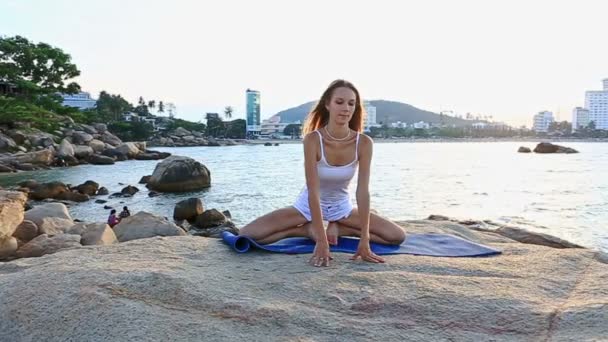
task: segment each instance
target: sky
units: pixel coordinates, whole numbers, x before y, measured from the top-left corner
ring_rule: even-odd
[[[394,1],[388,0],[361,1],[355,0],[260,1],[118,0],[0,0],[0,36],[21,35],[35,42],[46,42],[69,53],[82,74],[75,80],[95,97],[102,90],[121,95],[136,104],[138,98],[175,103],[178,117],[194,121],[203,120],[205,112],[221,112],[228,105],[235,107],[234,118],[245,118],[245,92],[247,88],[260,90],[262,118],[270,117],[279,111],[317,99],[333,79],[343,78],[353,82],[365,100],[383,99],[408,103],[419,108],[436,112],[450,110],[458,114],[491,115],[495,121],[531,126],[532,116],[542,110],[552,110],[558,119],[570,121],[572,108],[584,105],[585,90],[601,90],[601,80],[608,77],[608,0],[525,0]]]

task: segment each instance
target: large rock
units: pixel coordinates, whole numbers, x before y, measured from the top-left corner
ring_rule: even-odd
[[[84,182],[86,183],[81,184],[74,188],[81,194],[86,194],[90,196],[95,196],[99,188],[99,184],[91,180],[88,180]]]
[[[98,132],[98,133],[102,134],[106,132],[107,130],[107,125],[102,123],[97,123],[93,124],[93,126]]]
[[[22,131],[18,130],[9,130],[7,133],[13,140],[17,145],[23,145],[28,140],[27,137]]]
[[[76,234],[81,236],[81,241],[79,242],[83,245],[108,245],[113,244],[118,242],[115,234],[111,227],[105,223],[86,223],[78,223],[71,227],[67,232],[67,234]]]
[[[28,220],[24,220],[16,229],[12,236],[21,241],[26,242],[31,240],[39,235],[39,230],[37,226],[34,222]]]
[[[17,150],[17,145],[14,140],[10,137],[0,133],[0,152],[13,152]]]
[[[191,135],[192,133],[188,130],[182,127],[178,127],[171,133],[174,135],[179,137]]]
[[[148,189],[164,192],[182,192],[202,189],[210,186],[210,172],[206,166],[189,157],[175,156],[171,156],[159,163],[156,167],[147,185]]]
[[[95,154],[90,156],[88,160],[90,164],[101,165],[110,165],[115,163],[114,159],[110,157],[102,155]]]
[[[530,148],[524,146],[520,146],[522,147],[519,147],[518,152],[521,153],[528,153],[532,152]]]
[[[56,181],[52,182],[40,184],[32,189],[29,195],[31,199],[38,200],[43,200],[49,198],[58,198],[61,194],[65,192],[69,192],[69,188],[62,182]]]
[[[24,206],[27,200],[27,196],[23,193],[18,191],[10,191],[0,190],[0,237],[11,236],[15,231],[18,226],[24,220]]]
[[[39,228],[42,223],[44,218],[49,217],[53,217],[60,218],[73,221],[73,220],[67,208],[64,204],[60,203],[48,203],[39,205],[25,212],[24,219],[34,222]]]
[[[18,248],[18,242],[16,238],[9,236],[0,236],[0,260],[3,259],[14,256]]]
[[[192,220],[197,216],[203,213],[204,209],[203,204],[200,198],[188,198],[190,199],[183,200],[179,202],[175,205],[173,216],[174,220]]]
[[[334,260],[330,268],[318,269],[307,264],[310,254],[291,255],[256,252],[240,256],[218,240],[190,236],[154,238],[126,243],[64,251],[41,259],[23,259],[0,264],[0,341],[59,341],[127,341],[134,340],[157,341],[335,341],[603,341],[608,334],[608,310],[607,265],[598,260],[598,252],[584,249],[559,249],[519,243],[492,233],[475,232],[463,226],[447,222],[414,221],[404,223],[410,233],[450,233],[502,249],[503,255],[483,258],[445,258],[405,255],[387,255],[385,265],[350,261],[348,253],[333,253]]]
[[[92,148],[95,153],[101,153],[105,148],[105,143],[99,140],[95,139],[94,139],[90,141],[88,145]]]
[[[63,139],[57,151],[57,155],[61,157],[73,157],[74,155],[74,148],[72,144],[66,139]]]
[[[80,241],[81,239],[80,235],[61,234],[50,237],[46,234],[42,234],[19,248],[16,253],[16,256],[20,258],[37,257],[47,254],[52,254],[62,249],[74,248],[81,247]],[[0,340],[2,340],[1,335]]]
[[[173,236],[186,235],[185,231],[176,225],[168,221],[162,217],[145,212],[139,212],[136,214],[123,219],[122,219],[120,223],[114,227],[114,231],[118,240],[121,242],[158,236]]]
[[[141,151],[136,145],[136,144],[132,142],[128,142],[120,145],[121,146],[116,147],[116,151],[117,151],[128,156],[129,158],[133,158],[138,155]]]
[[[223,213],[215,209],[209,209],[204,212],[195,218],[194,226],[205,229],[206,228],[210,228],[223,225],[227,222],[227,218],[225,217]]]
[[[83,131],[74,131],[72,134],[72,142],[77,145],[85,145],[87,144],[95,138],[90,134]]]
[[[86,159],[93,155],[94,154],[94,150],[89,146],[83,145],[78,145],[74,146],[74,156],[80,159]]]
[[[16,154],[9,158],[13,160],[15,163],[22,164],[29,164],[46,165],[48,166],[52,164],[54,160],[54,152],[51,148],[47,148],[39,151],[25,153],[21,154]]]
[[[34,132],[27,135],[27,138],[30,142],[31,146],[38,146],[45,147],[45,148],[53,145],[55,140],[58,139],[53,135],[48,133],[40,132]]]
[[[575,149],[549,143],[540,143],[535,147],[534,152],[537,153],[579,153]]]
[[[55,199],[71,201],[78,202],[84,202],[89,200],[90,198],[88,195],[73,191],[67,191],[58,195]]]
[[[496,230],[497,233],[507,237],[514,240],[524,243],[548,246],[555,248],[583,248],[582,246],[574,244],[570,242],[547,234],[531,232],[520,228],[506,226],[502,226]]]
[[[39,234],[46,234],[52,236],[62,234],[66,232],[74,225],[74,221],[70,219],[66,219],[57,217],[45,217],[40,220],[40,224],[37,224],[39,230]]]
[[[107,131],[102,134],[101,139],[104,143],[107,143],[113,146],[118,146],[123,143],[122,142],[120,139],[108,131]]]
[[[130,185],[128,185],[121,190],[121,194],[126,195],[134,196],[139,190],[138,188]]]

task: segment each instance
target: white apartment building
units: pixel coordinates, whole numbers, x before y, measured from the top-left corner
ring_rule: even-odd
[[[598,129],[608,130],[608,77],[602,81],[603,83],[603,90],[597,91],[587,91],[585,94],[585,107],[589,112],[589,122],[593,121],[595,124],[595,128]]]
[[[533,126],[533,130],[538,133],[544,133],[548,132],[548,129],[551,123],[555,121],[553,115],[553,113],[549,111],[542,111],[535,115],[534,114],[533,122],[534,120]]]
[[[585,108],[577,107],[573,109],[572,116],[572,130],[575,131],[581,128],[587,127],[590,121],[589,118],[589,110]]]

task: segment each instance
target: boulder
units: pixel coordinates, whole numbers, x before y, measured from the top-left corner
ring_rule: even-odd
[[[89,163],[96,165],[110,165],[115,163],[114,159],[110,157],[103,155],[93,154],[88,158]]]
[[[173,223],[168,221],[162,217],[142,211],[121,220],[119,224],[114,227],[114,231],[119,242],[121,242],[158,236],[181,236],[186,235],[185,231]]]
[[[202,189],[210,186],[210,172],[206,166],[188,157],[176,156],[172,156],[158,163],[147,185],[149,189],[162,192],[184,192]]]
[[[80,241],[81,239],[80,235],[61,234],[50,237],[46,234],[42,234],[27,243],[19,248],[16,253],[17,257],[23,258],[32,257],[38,257],[43,255],[56,253],[58,251],[63,249],[76,248],[81,247]]]
[[[51,134],[42,132],[34,132],[27,135],[27,138],[30,142],[31,146],[40,146],[45,148],[53,145],[55,140],[57,139],[57,137]]]
[[[23,145],[28,140],[26,135],[22,132],[18,130],[9,130],[7,133],[14,142],[18,145]]]
[[[39,234],[46,234],[50,236],[66,233],[74,224],[74,221],[70,219],[67,219],[55,217],[45,217],[41,219],[41,223],[37,225]]]
[[[229,221],[221,225],[204,229],[199,229],[195,228],[190,230],[190,235],[197,236],[213,238],[222,238],[223,232],[229,232],[235,235],[238,235],[239,231],[237,227],[235,226],[233,222]]]
[[[141,153],[140,149],[132,142],[128,142],[122,144],[117,147],[116,146],[116,151],[126,155],[130,158],[134,158],[140,153]]]
[[[126,195],[130,195],[132,196],[138,192],[139,190],[138,188],[130,185],[128,185],[121,190],[121,194]]]
[[[192,133],[186,129],[185,129],[182,127],[178,127],[171,133],[174,135],[179,137],[191,135]]]
[[[99,188],[99,184],[91,180],[88,180],[84,182],[86,183],[81,184],[74,188],[77,191],[82,194],[85,194],[91,196],[97,195],[96,194]]]
[[[17,145],[14,140],[10,137],[0,133],[0,152],[13,152],[17,150]]]
[[[68,156],[73,157],[74,155],[74,148],[70,142],[66,139],[64,138],[61,142],[57,151],[57,155],[61,157],[66,157]]]
[[[24,219],[34,222],[39,228],[43,221],[44,217],[55,217],[73,221],[73,220],[67,208],[64,204],[60,203],[47,203],[45,204],[39,205],[25,212]]]
[[[27,196],[23,192],[0,190],[0,237],[5,236],[12,236],[18,226],[24,220],[24,206],[27,200]]]
[[[240,255],[216,240],[191,236],[153,238],[121,244],[64,251],[41,259],[24,259],[0,264],[0,341],[7,341],[140,341],[276,341],[370,341],[603,341],[608,334],[608,293],[606,287],[607,266],[595,251],[586,249],[559,249],[520,243],[492,233],[477,232],[453,223],[421,220],[402,223],[411,233],[439,233],[470,236],[469,240],[502,249],[503,255],[479,258],[444,258],[404,255],[387,255],[385,265],[348,260],[351,254],[334,253],[331,267],[319,269],[307,264],[311,254],[252,253]]]
[[[90,157],[94,154],[94,150],[89,146],[85,145],[78,145],[74,146],[74,156],[80,159],[86,159]]]
[[[13,155],[11,159],[15,162],[19,164],[27,164],[46,165],[48,166],[52,164],[54,160],[54,150],[47,148],[38,151],[19,154]]]
[[[34,188],[32,188],[29,197],[35,200],[43,200],[49,198],[58,198],[60,194],[65,192],[69,192],[68,188],[64,183],[55,181],[56,182],[52,182],[40,184]]]
[[[10,166],[8,166],[4,164],[0,164],[0,173],[5,173],[16,172],[16,170]]]
[[[108,189],[104,187],[102,187],[97,191],[97,195],[108,195],[109,193]]]
[[[30,179],[29,180],[23,181],[18,183],[19,186],[27,188],[32,189],[38,186],[39,184],[36,180]]]
[[[81,145],[86,145],[95,138],[90,134],[83,131],[74,131],[72,134],[72,141],[74,144]]]
[[[82,236],[80,242],[83,246],[86,245],[108,245],[113,244],[118,242],[115,234],[111,227],[105,223],[88,223],[80,222],[82,223],[77,223],[68,230],[66,234],[74,234]]]
[[[547,234],[531,232],[520,228],[505,226],[503,226],[494,231],[497,233],[519,242],[529,244],[533,244],[547,246],[554,248],[583,248],[583,247],[561,239]]]
[[[151,177],[151,175],[146,175],[148,176],[144,176],[140,179],[139,184],[147,184],[149,181]]]
[[[128,160],[128,155],[123,152],[121,152],[116,149],[112,148],[113,149],[105,149],[102,153],[102,155],[110,157],[117,161],[123,161]]]
[[[141,153],[135,156],[136,161],[137,160],[157,160],[161,159],[159,154],[153,153]]]
[[[200,198],[189,198],[181,201],[176,204],[174,209],[173,216],[174,220],[192,220],[203,213],[204,209],[203,204]]]
[[[535,147],[534,152],[537,153],[569,153],[567,154],[573,153],[577,153],[579,152],[574,149],[558,145],[555,145],[551,143],[546,143],[542,142],[544,143],[540,143]]]
[[[24,220],[16,229],[12,236],[21,241],[26,242],[31,240],[40,234],[38,226],[33,222],[28,220]]]
[[[98,133],[102,134],[106,132],[107,130],[107,125],[102,123],[97,123],[93,124],[93,126],[98,132]]]
[[[147,143],[144,141],[140,141],[142,142],[133,142],[137,148],[138,148],[140,152],[145,152],[147,147]]]
[[[205,229],[220,226],[226,223],[227,219],[222,212],[215,209],[210,209],[205,211],[201,214],[195,217],[194,226]]]
[[[15,255],[18,248],[18,243],[17,239],[11,236],[0,236],[0,260],[3,259],[14,256]]]
[[[101,141],[102,141],[113,146],[118,146],[122,144],[122,141],[117,137],[108,131],[107,131],[103,133],[101,137]]]
[[[521,153],[528,153],[532,152],[530,148],[522,146],[520,148],[519,146],[518,152]]]
[[[74,191],[68,191],[62,193],[55,198],[56,199],[65,201],[80,202],[84,202],[89,200],[90,198],[88,195],[79,193]]]
[[[96,153],[102,153],[105,148],[105,143],[99,140],[95,139],[94,139],[90,141],[88,145],[91,147],[95,154]]]
[[[95,129],[95,127],[89,125],[81,124],[80,123],[80,127],[87,133],[92,135],[100,133]]]

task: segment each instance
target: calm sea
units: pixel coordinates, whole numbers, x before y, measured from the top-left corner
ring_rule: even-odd
[[[556,154],[548,155],[515,153],[520,145],[534,147],[536,143],[508,142],[422,142],[418,143],[375,143],[371,180],[372,207],[392,220],[421,219],[431,214],[439,214],[458,218],[485,219],[555,235],[576,243],[608,251],[608,143],[571,142],[562,144],[580,150],[579,154]],[[302,144],[283,144],[279,146],[246,145],[222,147],[156,148],[178,155],[190,156],[204,163],[211,171],[212,186],[208,189],[194,193],[170,194],[149,198],[145,187],[137,184],[141,177],[152,173],[157,161],[128,161],[109,166],[86,165],[68,168],[0,175],[0,185],[8,186],[29,178],[44,181],[57,180],[76,185],[90,179],[109,189],[111,193],[120,191],[127,184],[136,185],[141,191],[130,199],[110,199],[108,204],[116,207],[129,206],[132,212],[143,210],[171,217],[175,202],[190,197],[201,197],[207,209],[230,210],[235,222],[240,226],[266,212],[292,204],[304,183]],[[102,205],[91,201],[71,207],[72,216],[87,221],[105,221],[108,213]],[[354,181],[352,185],[353,199],[355,186]]]

